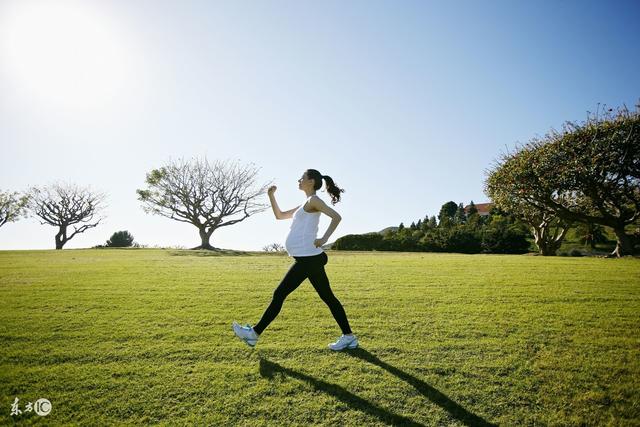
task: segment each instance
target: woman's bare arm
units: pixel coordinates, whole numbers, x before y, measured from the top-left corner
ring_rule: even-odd
[[[272,209],[277,220],[292,218],[294,212],[299,206],[290,210],[284,212],[280,210],[274,195],[275,191],[277,188],[276,186],[272,186],[268,188],[268,193],[272,208]]]
[[[293,215],[295,212],[300,206],[297,207],[287,211],[281,212],[281,216],[277,219],[289,219],[293,217]]]
[[[327,229],[325,233],[320,239],[316,239],[314,243],[316,247],[324,245],[328,240],[328,239],[337,227],[342,218],[337,212],[326,204],[323,200],[318,197],[312,197],[310,201],[310,206],[316,210],[324,213],[332,218],[331,222]]]

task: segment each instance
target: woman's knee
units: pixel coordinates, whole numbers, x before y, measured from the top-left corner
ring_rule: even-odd
[[[340,302],[334,294],[330,291],[328,292],[323,292],[319,293],[320,298],[329,306],[334,305],[340,305]]]

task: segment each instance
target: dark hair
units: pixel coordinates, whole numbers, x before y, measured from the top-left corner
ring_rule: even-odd
[[[314,179],[314,189],[317,190],[321,188],[322,184],[322,180],[324,179],[326,183],[326,191],[330,194],[331,198],[331,203],[334,205],[340,201],[340,193],[344,192],[344,189],[339,188],[334,182],[332,178],[327,175],[323,175],[318,171],[314,169],[307,169],[306,174],[309,179]]]

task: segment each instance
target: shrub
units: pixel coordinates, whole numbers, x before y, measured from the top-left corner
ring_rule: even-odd
[[[352,234],[346,235],[341,237],[334,242],[331,249],[340,250],[361,250],[363,251],[368,250],[381,249],[383,237],[377,233],[371,233],[362,235]]]
[[[107,239],[106,246],[109,247],[129,247],[133,245],[134,238],[132,234],[125,230],[126,231],[119,231],[114,233],[108,241]]]
[[[583,254],[580,250],[576,249],[574,249],[570,251],[569,255],[573,257],[582,257],[583,255]]]
[[[530,245],[526,233],[516,227],[500,223],[497,223],[485,228],[482,233],[482,246],[483,252],[488,253],[515,254],[520,254],[527,253]]]

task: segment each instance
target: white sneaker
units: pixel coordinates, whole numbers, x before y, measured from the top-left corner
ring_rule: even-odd
[[[259,336],[253,329],[251,325],[247,324],[244,326],[239,325],[238,323],[234,321],[232,327],[234,331],[235,335],[251,347],[255,346],[258,340]]]
[[[337,351],[342,350],[346,348],[353,349],[358,346],[358,340],[355,335],[347,336],[343,334],[337,341],[328,345],[332,350]]]

